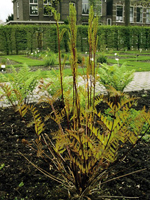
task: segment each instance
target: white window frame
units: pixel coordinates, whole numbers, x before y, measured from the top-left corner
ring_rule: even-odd
[[[124,6],[122,5],[116,5],[116,22],[123,22],[124,20]],[[118,7],[122,7],[122,16],[117,16],[117,9]],[[121,19],[122,17],[122,20],[119,20],[119,17]]]
[[[146,24],[150,24],[150,8],[146,8]]]
[[[17,19],[19,19],[19,2],[17,0],[16,5],[16,11]]]
[[[88,0],[82,0],[82,15],[87,16],[89,15],[89,11],[90,7],[89,2]],[[83,5],[87,5],[87,7],[88,13],[83,13]],[[83,2],[83,1],[87,1],[88,2]]]
[[[39,15],[38,6],[38,0],[29,0],[29,8],[30,16],[38,16]],[[33,6],[37,7],[37,13],[33,14],[35,13],[31,13],[31,6]]]
[[[130,8],[130,23],[134,23],[134,7],[132,5]],[[132,9],[132,17],[131,14],[131,7]],[[132,20],[131,21],[131,19],[132,19]]]
[[[112,23],[112,19],[111,18],[107,18],[107,24],[108,25],[110,25],[111,27]],[[110,20],[110,23],[108,23],[109,22]]]
[[[51,0],[43,0],[43,15],[46,16],[52,16],[52,12],[48,13],[50,14],[45,14],[44,12],[44,8],[47,6],[52,6],[52,4]]]
[[[142,19],[141,21],[137,21],[137,15],[136,18],[136,22],[139,23],[143,23],[143,11],[143,7],[137,7],[136,12],[137,14],[137,9],[140,8],[140,19]]]
[[[100,16],[102,16],[102,0],[95,0],[94,11],[95,15]],[[100,12],[99,10],[100,8]],[[98,9],[98,10],[97,11],[97,9]]]

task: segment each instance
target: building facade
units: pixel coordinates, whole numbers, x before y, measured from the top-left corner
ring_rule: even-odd
[[[87,24],[88,22],[89,8],[89,0],[65,0],[61,1],[57,4],[54,0],[13,0],[14,20],[15,22],[24,21],[24,22],[31,21],[35,22],[39,21],[45,23],[43,22],[53,21],[54,19],[52,14],[48,9],[49,5],[53,6],[57,9],[60,14],[60,20],[63,21],[67,21],[67,17],[69,16],[69,5],[70,3],[74,5],[76,9],[77,15],[77,24]],[[125,7],[124,0],[95,0],[94,3],[94,11],[99,17],[99,21],[101,24],[108,25],[124,25],[125,19]],[[144,5],[141,4],[136,1],[132,2],[130,6],[130,24],[133,25],[150,25],[150,4]]]

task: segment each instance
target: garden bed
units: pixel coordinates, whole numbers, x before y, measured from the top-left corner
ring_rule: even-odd
[[[12,108],[0,108],[0,176],[0,199],[19,200],[23,199],[34,200],[49,200],[47,199],[53,200],[66,199],[65,195],[60,190],[60,186],[44,176],[24,159],[19,153],[19,151],[26,155],[33,161],[45,169],[49,171],[49,164],[38,158],[36,158],[36,153],[32,150],[24,146],[21,139],[25,139],[31,142],[35,136],[33,127],[29,128],[26,127],[26,121],[21,119],[19,115],[15,113]],[[145,170],[135,174],[130,175],[120,179],[109,182],[102,186],[104,194],[118,196],[122,196],[139,197],[140,200],[150,200],[150,147],[149,149],[150,143],[149,142],[141,141],[131,152],[126,158],[123,162],[116,166],[114,170],[115,177],[141,169],[145,169]],[[142,91],[138,92],[133,92],[129,94],[133,96],[140,97],[137,101],[137,105],[133,105],[135,109],[140,110],[145,106],[147,110],[150,108],[150,91]],[[46,123],[46,131],[56,128],[54,124],[50,123]],[[43,111],[43,116],[51,110],[46,107]],[[127,144],[126,148],[130,147]],[[121,152],[125,150],[126,149],[122,149]],[[98,196],[95,198],[100,199]]]

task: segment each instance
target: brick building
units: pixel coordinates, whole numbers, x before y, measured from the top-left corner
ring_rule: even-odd
[[[55,0],[12,0],[13,2],[14,18],[14,23],[20,22],[20,23],[24,22],[25,23],[52,23],[54,19],[52,14],[47,12],[47,6],[51,5],[55,6],[58,10],[60,14],[60,20],[63,21],[67,21],[67,17],[69,14],[69,4],[71,3],[76,7],[77,17],[77,24],[87,24],[88,22],[89,6],[89,1],[87,0],[64,0],[60,1],[58,5],[56,5]],[[124,25],[125,17],[125,9],[124,0],[95,0],[95,4],[94,9],[95,13],[100,17],[100,22],[101,24],[114,25]],[[130,24],[133,25],[150,25],[150,4],[144,5],[144,6],[136,1],[131,1],[130,10]]]

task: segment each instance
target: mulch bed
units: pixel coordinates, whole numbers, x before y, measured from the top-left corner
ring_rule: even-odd
[[[19,115],[15,113],[12,108],[0,108],[0,166],[5,163],[5,166],[0,169],[0,199],[19,200],[23,199],[34,200],[46,200],[50,199],[53,200],[66,199],[60,190],[60,186],[40,173],[40,172],[27,162],[19,153],[19,151],[26,155],[28,155],[30,159],[42,167],[48,170],[49,165],[38,158],[36,160],[36,154],[30,148],[26,148],[22,142],[21,142],[23,138],[31,142],[35,137],[33,128],[26,128],[26,121],[21,119]],[[140,200],[149,200],[150,198],[150,144],[143,141],[141,141],[130,153],[123,162],[117,165],[114,170],[114,173],[119,172],[115,175],[118,176],[142,169],[146,169],[138,173],[127,176],[117,180],[114,180],[102,186],[102,189],[106,195],[106,193],[115,196],[122,196],[139,197]],[[135,107],[135,109],[140,110],[144,105],[148,111],[150,104],[150,91],[141,91],[139,92],[133,92],[129,95],[141,97],[138,99],[138,103]],[[46,130],[55,129],[55,125],[51,123],[46,123]],[[45,111],[46,113],[51,112],[46,107]],[[124,149],[120,150],[124,152]],[[125,148],[129,148],[128,146]]]

